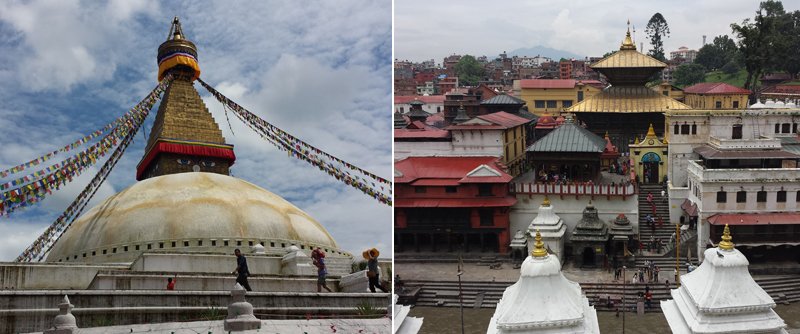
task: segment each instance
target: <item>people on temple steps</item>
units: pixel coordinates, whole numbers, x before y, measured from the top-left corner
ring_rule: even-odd
[[[379,252],[375,247],[369,250],[364,252],[365,258],[366,256],[368,260],[367,265],[367,275],[369,282],[369,287],[370,291],[374,293],[376,288],[380,290],[385,293],[390,292],[381,285],[380,277],[380,273],[378,267],[378,260]]]
[[[177,272],[174,276],[167,279],[167,285],[166,289],[169,290],[175,290],[175,286],[177,277]]]
[[[313,266],[317,267],[318,271],[317,292],[321,292],[322,288],[323,288],[329,292],[333,291],[326,285],[327,269],[324,260],[325,254],[320,247],[316,247],[311,253],[311,257],[313,261]]]
[[[238,283],[248,291],[252,291],[251,287],[250,287],[247,279],[250,274],[245,256],[243,255],[239,249],[235,249],[234,253],[237,258],[237,265],[236,269],[231,273],[237,276],[236,282]]]

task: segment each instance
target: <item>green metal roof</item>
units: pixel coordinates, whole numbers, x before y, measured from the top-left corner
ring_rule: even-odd
[[[534,143],[527,151],[532,152],[592,152],[599,153],[603,152],[606,143],[605,139],[578,125],[568,121]]]

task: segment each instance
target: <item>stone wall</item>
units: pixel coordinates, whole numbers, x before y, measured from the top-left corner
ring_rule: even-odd
[[[225,317],[227,305],[231,302],[230,291],[206,292],[166,291],[160,290],[138,291],[113,291],[77,290],[68,292],[69,299],[75,307],[72,311],[76,318],[78,327],[87,327],[147,323],[220,319]],[[358,306],[369,305],[385,313],[390,303],[390,294],[381,293],[252,292],[247,292],[246,298],[254,307],[254,312],[257,317],[264,319],[288,319],[304,318],[308,314],[314,317],[321,315],[352,315],[359,314]],[[7,291],[0,291],[0,333],[13,333],[42,331],[50,327],[54,317],[59,312],[57,307],[64,295],[64,291]]]
[[[0,288],[5,289],[19,290],[30,289],[87,289],[99,270],[123,270],[128,268],[127,266],[103,265],[69,264],[25,263],[0,263]]]

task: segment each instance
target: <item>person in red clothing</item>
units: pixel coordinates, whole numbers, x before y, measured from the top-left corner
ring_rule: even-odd
[[[167,290],[175,290],[175,286],[177,275],[176,273],[175,276],[167,279]]]
[[[649,309],[651,308],[652,300],[652,294],[649,288],[649,286],[646,286],[645,291],[645,296],[644,294],[646,304],[646,308]]]

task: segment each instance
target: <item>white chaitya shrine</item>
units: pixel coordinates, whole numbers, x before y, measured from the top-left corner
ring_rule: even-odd
[[[564,256],[563,252],[564,248],[564,237],[566,230],[566,226],[560,217],[554,213],[549,198],[545,197],[544,201],[539,207],[537,216],[531,222],[527,230],[526,237],[528,241],[528,249],[534,249],[534,236],[538,230],[541,232],[541,238],[547,250],[563,262]]]
[[[561,264],[557,256],[547,253],[540,234],[537,230],[533,250],[522,265],[520,279],[505,290],[487,329],[487,334],[564,333],[600,333],[595,308],[590,306],[578,283],[567,280],[561,272]]]
[[[706,249],[704,262],[695,270],[681,277],[679,288],[671,290],[672,300],[661,301],[661,307],[673,333],[786,333],[784,321],[772,310],[775,305],[773,300],[753,279],[748,270],[749,263],[745,256],[734,247],[728,226],[724,228],[722,240],[716,248]]]

